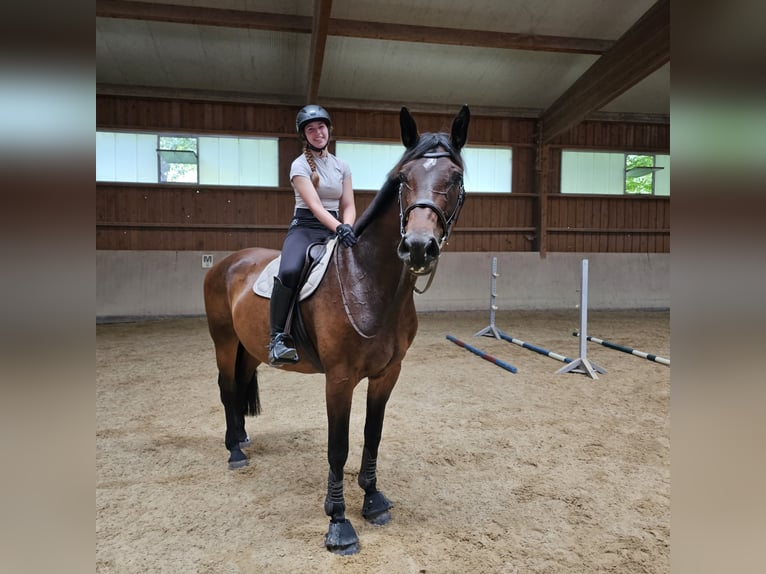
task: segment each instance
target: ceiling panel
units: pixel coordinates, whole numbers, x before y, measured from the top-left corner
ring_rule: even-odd
[[[330,20],[352,26],[350,36],[327,35],[317,102],[347,101],[363,107],[387,106],[402,102],[419,109],[467,104],[484,112],[504,114],[511,110],[527,110],[539,114],[549,106],[600,58],[596,54],[510,49],[366,38],[362,32],[354,36],[355,22],[398,24],[421,27],[440,27],[508,34],[541,35],[598,40],[612,45],[654,4],[653,0],[638,0],[628,3],[605,0],[414,0],[333,0]],[[113,3],[97,0],[97,10],[125,6],[140,6],[139,16],[96,17],[97,92],[106,93],[144,93],[157,96],[238,99],[299,105],[304,103],[309,86],[313,2],[306,0],[163,0],[163,4],[189,6],[189,10],[177,10],[169,22],[152,0]],[[669,63],[605,105],[601,112],[669,115]],[[235,18],[222,25],[202,25],[206,12],[198,10],[240,10],[256,14],[242,23]],[[281,15],[276,28],[260,29],[259,13]]]
[[[331,37],[328,41],[320,93],[329,98],[349,98],[353,99],[404,102],[411,101],[436,104],[457,105],[468,103],[474,106],[538,108],[548,105],[585,71],[597,57],[577,54],[555,54],[396,42],[390,42]]]

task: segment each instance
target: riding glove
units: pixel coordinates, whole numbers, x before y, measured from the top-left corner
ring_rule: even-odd
[[[352,228],[349,224],[344,223],[337,226],[336,231],[338,237],[342,244],[346,247],[351,247],[357,243],[357,239]]]

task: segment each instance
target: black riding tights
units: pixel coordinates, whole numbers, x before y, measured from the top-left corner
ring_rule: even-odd
[[[307,248],[313,243],[326,241],[333,233],[315,218],[312,212],[307,209],[297,209],[295,215],[291,221],[283,246],[278,276],[284,286],[292,289],[297,288],[304,262]]]

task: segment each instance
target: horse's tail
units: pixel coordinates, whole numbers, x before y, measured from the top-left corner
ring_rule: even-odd
[[[255,416],[260,415],[261,409],[257,376],[257,368],[258,362],[246,351],[240,342],[238,346],[236,364],[236,380],[237,392],[240,403],[244,406],[244,415]]]

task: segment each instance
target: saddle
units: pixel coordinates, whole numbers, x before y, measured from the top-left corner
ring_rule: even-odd
[[[312,295],[321,281],[327,269],[328,263],[337,244],[337,237],[333,237],[324,243],[313,243],[308,246],[299,282],[300,289],[297,301],[301,301]],[[253,284],[253,292],[261,297],[270,298],[273,287],[273,279],[277,275],[281,259],[281,254],[266,266]]]

